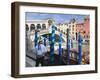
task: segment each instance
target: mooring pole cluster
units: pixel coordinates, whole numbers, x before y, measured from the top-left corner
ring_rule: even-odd
[[[54,51],[55,37],[55,26],[52,26],[51,34],[50,39],[50,63],[54,63]],[[69,66],[70,62],[70,51],[72,43],[71,40],[69,29],[67,29],[67,35],[66,33],[67,38],[66,36],[67,40],[66,38],[67,42],[67,63]],[[83,41],[82,37],[80,33],[78,33],[78,56],[77,54],[78,58],[78,64],[81,64],[82,62],[82,41]],[[59,37],[59,50],[58,48],[59,54],[59,58],[61,62],[62,50],[62,32],[60,32]],[[36,29],[35,34],[35,48],[38,44],[38,32]],[[44,44],[46,47],[46,39],[44,36]]]

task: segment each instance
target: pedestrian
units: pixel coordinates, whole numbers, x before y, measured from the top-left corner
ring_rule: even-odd
[[[47,48],[43,45],[42,41],[39,41],[37,46],[35,47],[36,51],[36,66],[35,64],[36,67],[39,66],[40,63],[42,67],[44,64],[44,57],[47,52]]]

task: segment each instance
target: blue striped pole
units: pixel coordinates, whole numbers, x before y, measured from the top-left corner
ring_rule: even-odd
[[[35,48],[38,44],[38,33],[39,32],[35,31]]]
[[[50,51],[50,62],[53,63],[54,61],[54,48],[55,36],[55,28],[56,27],[52,26],[51,38]]]
[[[78,64],[81,64],[82,62],[82,40],[83,42],[81,34],[79,32],[78,37],[78,54],[79,52],[78,59]]]
[[[44,44],[46,47],[46,38],[44,36]]]
[[[62,50],[62,32],[60,32],[60,33],[59,37],[60,35],[59,43],[59,61],[61,64],[61,60]]]
[[[70,43],[71,45],[70,40],[69,29],[67,29],[67,48],[68,60],[68,64],[70,64]]]

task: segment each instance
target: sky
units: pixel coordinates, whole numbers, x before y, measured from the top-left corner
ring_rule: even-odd
[[[53,14],[49,13],[37,13],[31,12],[27,12],[25,13],[26,19],[27,20],[43,20],[50,19],[54,19],[56,23],[67,23],[73,18],[74,18],[79,22],[83,22],[84,21],[84,17],[88,15],[86,15],[72,14],[59,14],[51,13]]]

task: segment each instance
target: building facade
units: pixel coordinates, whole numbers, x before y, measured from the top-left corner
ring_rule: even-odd
[[[76,33],[79,33],[80,32],[83,38],[83,40],[88,41],[89,41],[90,37],[90,21],[89,16],[87,16],[84,18],[84,22],[82,23],[77,23],[76,26]]]
[[[75,19],[73,19],[75,18],[71,19],[69,23],[62,23],[56,24],[57,28],[58,31],[62,31],[63,34],[67,35],[67,30],[68,28],[70,32],[70,36],[72,40],[76,40],[76,25],[77,23]]]
[[[78,33],[80,32],[82,36],[85,41],[88,41],[90,37],[90,21],[89,16],[87,16],[84,18],[84,22],[77,22],[75,18],[73,18],[69,21],[71,22],[62,23],[64,22],[60,23],[55,24],[55,23],[56,22],[52,19],[42,20],[34,20],[28,21],[30,20],[26,21],[26,30],[32,32],[30,31],[35,31],[37,29],[42,30],[46,30],[46,29],[50,30],[53,24],[54,25],[55,25],[55,29],[59,32],[62,32],[66,37],[67,33],[67,29],[69,29],[70,33],[70,36],[72,40],[78,40]]]

